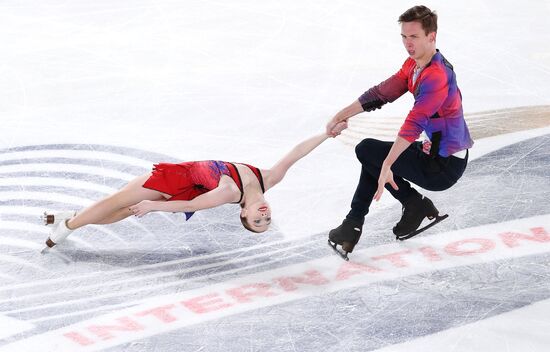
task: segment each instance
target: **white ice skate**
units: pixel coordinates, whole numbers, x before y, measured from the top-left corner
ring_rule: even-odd
[[[73,230],[72,230],[67,227],[66,220],[64,220],[59,222],[57,226],[53,228],[48,239],[46,241],[46,245],[50,248],[63,241],[67,238],[69,234],[73,232]]]
[[[76,211],[45,211],[41,218],[44,224],[44,225],[48,226],[52,225],[55,226],[61,222],[76,216]]]

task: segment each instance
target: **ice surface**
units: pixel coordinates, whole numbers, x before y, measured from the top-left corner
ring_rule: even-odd
[[[448,192],[425,192],[449,218],[411,241],[395,242],[390,229],[400,216],[400,207],[387,193],[368,215],[363,236],[347,264],[333,254],[326,243],[327,231],[338,224],[346,213],[360,170],[350,145],[364,134],[390,140],[413,101],[409,96],[352,122],[352,134],[327,141],[293,168],[282,183],[267,194],[274,209],[274,228],[264,235],[251,235],[241,228],[235,205],[199,212],[187,223],[179,214],[154,214],[108,226],[92,226],[72,235],[66,243],[40,255],[48,230],[38,220],[44,209],[79,209],[123,186],[130,178],[148,171],[154,162],[209,159],[236,160],[267,168],[298,141],[321,130],[332,115],[371,86],[395,72],[405,59],[396,18],[414,2],[400,0],[392,2],[279,1],[275,2],[129,1],[45,1],[3,1],[0,5],[1,74],[0,87],[0,245],[0,351],[62,351],[91,350],[128,351],[345,351],[504,350],[545,351],[549,343],[548,326],[550,227],[550,127],[537,106],[550,106],[550,53],[544,21],[550,14],[549,1],[492,1],[465,1],[450,4],[426,3],[440,14],[438,46],[455,68],[473,132],[492,137],[476,140],[465,176]],[[502,109],[521,108],[512,110],[502,119]]]

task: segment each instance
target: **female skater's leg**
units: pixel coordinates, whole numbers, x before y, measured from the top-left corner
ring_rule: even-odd
[[[52,231],[46,242],[47,247],[52,247],[64,240],[73,230],[89,224],[112,222],[120,220],[127,217],[126,209],[130,206],[138,203],[143,200],[162,200],[166,197],[160,192],[141,187],[151,174],[146,174],[138,177],[131,181],[124,187],[114,194],[109,196],[104,199],[99,201],[79,212],[72,218],[66,221],[61,221]]]
[[[146,180],[150,177],[150,173],[138,177],[131,181],[119,191],[114,194],[109,196],[78,212],[76,216],[67,221],[67,227],[72,230],[76,229],[89,224],[113,223],[118,218],[123,219],[130,215],[128,207],[138,203],[143,200],[160,200],[165,199],[161,192],[144,188],[142,186]],[[108,219],[110,222],[103,222]],[[125,211],[128,211],[127,216]]]
[[[94,224],[102,225],[115,223],[124,219],[134,214],[130,211],[128,207],[124,207],[124,208],[119,209],[106,217],[100,220],[101,221],[94,222]]]

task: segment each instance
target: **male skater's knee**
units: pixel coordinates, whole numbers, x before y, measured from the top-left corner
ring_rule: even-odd
[[[371,149],[373,144],[374,139],[370,138],[365,138],[367,139],[363,139],[360,143],[356,145],[355,149],[355,153],[356,153],[358,159],[361,159],[363,156],[367,155],[369,149]]]
[[[357,157],[360,161],[366,161],[369,157],[371,155],[375,152],[380,141],[370,138],[366,138],[361,141],[355,148],[355,152]]]

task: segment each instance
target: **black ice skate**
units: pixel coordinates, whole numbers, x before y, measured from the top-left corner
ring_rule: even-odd
[[[331,248],[345,260],[348,261],[348,253],[351,253],[358,242],[362,232],[362,224],[358,221],[347,219],[345,219],[341,225],[337,228],[333,229],[329,232],[329,236],[328,243]],[[337,248],[337,244],[341,246],[342,252]]]
[[[393,232],[396,236],[396,240],[404,240],[409,239],[426,230],[448,217],[447,214],[440,216],[439,212],[430,199],[419,194],[417,194],[403,204],[402,211],[402,216],[400,220],[393,229]],[[427,217],[431,222],[424,227],[419,228],[422,222]]]

